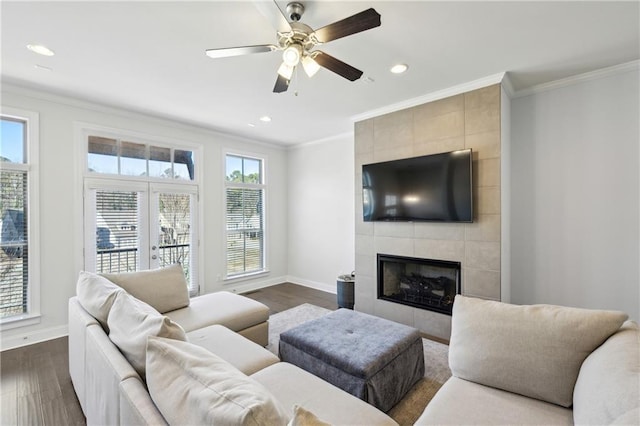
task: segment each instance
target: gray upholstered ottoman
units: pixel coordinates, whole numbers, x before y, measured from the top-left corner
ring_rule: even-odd
[[[386,412],[391,409],[424,374],[424,362],[422,340],[417,329],[366,314],[346,309],[340,309],[320,318],[307,322],[285,332],[280,335],[279,353],[282,360],[296,365]]]

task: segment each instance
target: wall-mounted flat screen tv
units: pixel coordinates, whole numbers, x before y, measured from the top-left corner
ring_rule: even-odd
[[[445,222],[473,222],[472,171],[472,149],[457,151],[398,160],[362,165],[363,200],[363,221],[422,221]]]

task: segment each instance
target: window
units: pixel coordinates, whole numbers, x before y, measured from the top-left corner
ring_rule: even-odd
[[[226,272],[227,278],[231,278],[265,271],[264,228],[264,206],[265,192],[263,159],[226,154],[225,203],[226,231]]]
[[[194,155],[192,150],[139,141],[134,137],[123,138],[94,134],[86,129],[86,173],[84,181],[85,252],[84,265],[86,270],[102,273],[128,272],[163,267],[179,262],[182,266],[192,295],[198,294],[198,238],[197,227],[198,185],[195,179]]]
[[[88,140],[88,172],[128,176],[136,176],[169,179],[195,180],[193,154],[191,150],[176,149],[129,141],[114,138],[89,135]]]
[[[3,107],[3,111],[0,117],[0,286],[0,320],[4,328],[35,323],[39,314],[39,255],[38,251],[37,192],[38,114]]]

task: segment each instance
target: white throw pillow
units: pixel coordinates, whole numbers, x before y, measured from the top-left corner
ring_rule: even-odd
[[[591,310],[547,305],[520,306],[457,295],[454,302],[452,320],[452,330],[449,351],[449,363],[453,375],[459,378],[568,407],[573,403],[573,391],[580,367],[587,356],[617,330],[628,317],[623,312]]]
[[[124,292],[119,292],[116,297],[108,318],[109,337],[120,350],[140,376],[144,379],[145,375],[146,355],[146,344],[148,336],[157,336],[186,341],[185,331],[176,323],[167,317],[160,314],[152,307]]]
[[[628,320],[621,328],[598,348],[589,355],[583,363],[574,389],[573,408],[574,423],[578,425],[601,425],[610,424],[622,415],[640,407],[640,329],[637,323]],[[635,424],[640,424],[640,419],[637,415]]]
[[[150,337],[147,344],[147,385],[152,399],[169,424],[199,425],[204,424],[237,425],[286,425],[289,419],[285,411],[266,388],[222,359],[203,348],[190,343]]]
[[[107,318],[118,292],[124,292],[124,290],[107,279],[99,275],[81,270],[76,287],[76,292],[79,302],[87,312],[95,318],[108,333]]]
[[[116,284],[138,299],[143,301],[156,309],[159,313],[164,313],[185,307],[189,305],[189,295],[187,283],[185,279],[184,272],[180,264],[175,264],[170,266],[154,270],[146,270],[134,272],[101,274],[101,275]]]
[[[331,426],[331,424],[325,422],[319,419],[316,415],[300,406],[296,404],[294,407],[294,413],[293,417],[290,421],[287,426]]]

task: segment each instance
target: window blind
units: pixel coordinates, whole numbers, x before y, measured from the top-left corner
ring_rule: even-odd
[[[140,225],[139,220],[140,216],[138,198],[138,192],[118,191],[107,191],[97,190],[96,195],[96,210],[95,230],[96,234],[95,261],[96,273],[107,273],[130,272],[138,270],[140,265],[138,245],[140,240],[139,235]]]
[[[0,237],[0,318],[27,313],[28,307],[29,269],[27,203],[28,175],[26,171],[15,171],[1,170],[0,175],[1,198],[0,207],[0,218],[2,222]]]

